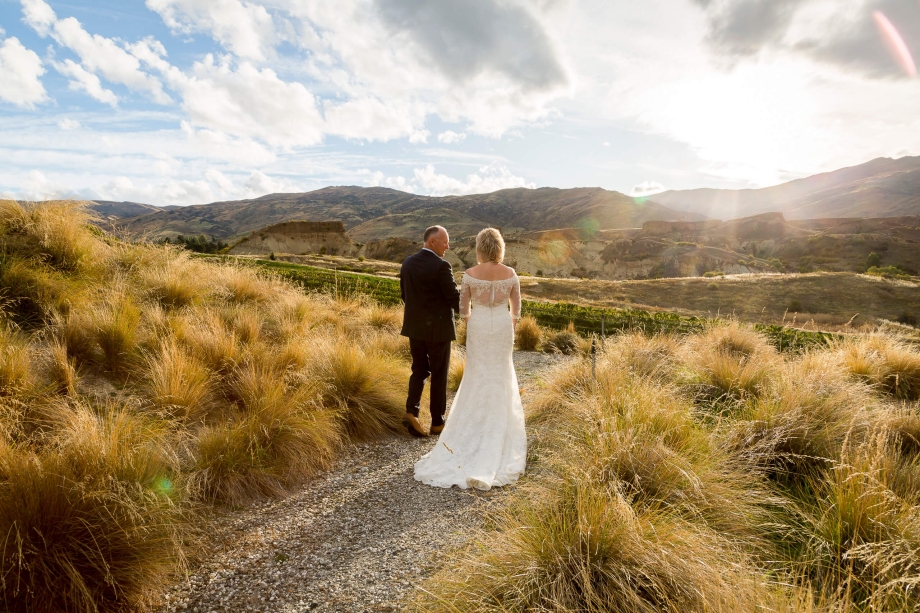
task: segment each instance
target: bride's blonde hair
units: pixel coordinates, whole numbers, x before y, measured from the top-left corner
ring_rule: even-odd
[[[488,262],[500,263],[503,261],[505,245],[500,232],[494,228],[485,228],[477,235],[476,242],[476,250],[481,262]]]

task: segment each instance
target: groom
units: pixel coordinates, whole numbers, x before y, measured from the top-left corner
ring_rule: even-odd
[[[432,226],[425,230],[423,249],[404,260],[400,272],[400,283],[402,298],[405,304],[403,325],[401,335],[409,337],[412,362],[405,416],[403,422],[411,435],[419,437],[427,436],[418,419],[421,398],[425,380],[431,375],[430,391],[431,435],[436,435],[443,431],[446,408],[448,372],[452,341],[456,339],[454,313],[459,312],[460,294],[454,280],[451,265],[442,258],[449,247],[449,235],[442,226]]]

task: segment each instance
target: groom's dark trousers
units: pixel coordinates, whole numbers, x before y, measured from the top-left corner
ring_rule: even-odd
[[[454,314],[459,311],[460,293],[456,286],[450,264],[430,250],[424,249],[403,261],[400,273],[401,294],[405,305],[401,335],[409,337],[412,360],[412,366],[405,411],[418,417],[425,379],[431,376],[430,405],[432,426],[438,426],[444,423],[451,342],[456,339]]]

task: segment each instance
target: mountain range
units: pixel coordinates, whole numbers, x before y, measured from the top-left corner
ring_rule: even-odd
[[[306,193],[278,193],[252,199],[179,207],[160,207],[130,202],[97,201],[93,207],[107,222],[115,223],[133,235],[154,238],[203,234],[225,240],[240,238],[260,228],[291,220],[342,221],[351,237],[359,242],[395,237],[416,240],[425,227],[437,222],[451,229],[453,237],[469,236],[487,225],[501,227],[508,234],[574,228],[591,231],[641,227],[645,221],[690,221],[706,219],[734,219],[770,212],[781,212],[789,220],[833,218],[872,218],[920,215],[920,157],[903,157],[898,159],[878,158],[867,163],[766,188],[738,190],[700,189],[662,192],[643,200],[600,188],[572,188],[506,189],[487,194],[439,197],[421,196],[381,187],[329,187]]]

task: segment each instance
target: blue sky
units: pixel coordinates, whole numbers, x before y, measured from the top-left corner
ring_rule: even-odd
[[[383,185],[423,194],[477,193],[508,187],[597,186],[640,195],[667,188],[758,187],[887,156],[920,155],[919,85],[914,58],[920,59],[920,0],[597,0],[270,0],[149,0],[145,2],[0,0],[0,194],[26,198],[73,196],[182,205],[339,185]]]

